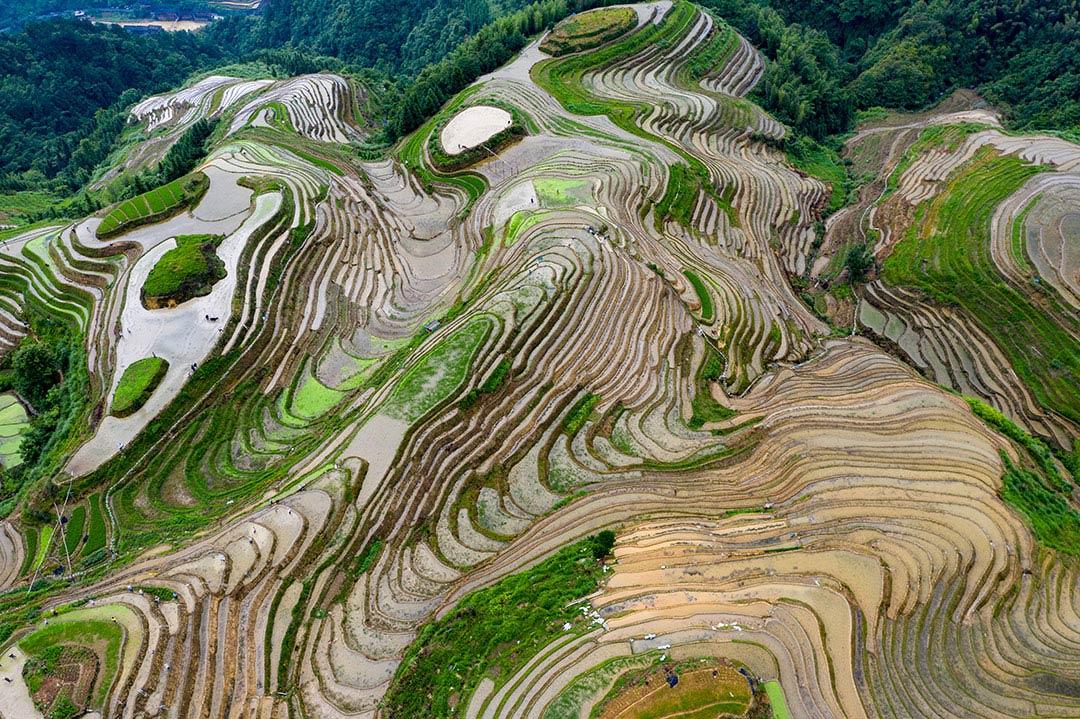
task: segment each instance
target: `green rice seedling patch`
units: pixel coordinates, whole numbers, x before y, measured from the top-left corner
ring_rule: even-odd
[[[512,246],[517,240],[520,235],[540,222],[544,218],[544,213],[530,210],[518,210],[511,217],[507,224],[504,240],[505,246]]]
[[[379,358],[353,358],[354,365],[350,374],[340,383],[336,389],[342,392],[347,392],[361,387],[368,379],[372,370],[379,362]]]
[[[587,393],[575,402],[563,421],[562,427],[564,432],[571,437],[575,436],[582,428],[589,419],[600,400],[600,397],[591,393]]]
[[[278,101],[273,101],[265,105],[264,109],[270,113],[269,120],[269,124],[276,129],[285,132],[295,132],[294,126],[291,120],[287,109],[284,104]]]
[[[150,397],[168,371],[169,363],[160,357],[150,357],[138,360],[127,367],[120,379],[115,390],[111,407],[111,415],[119,417],[129,416],[141,408]]]
[[[20,570],[20,576],[32,571],[32,565],[37,556],[37,550],[39,534],[39,530],[34,527],[23,527],[21,531],[24,543],[25,551],[23,565]]]
[[[163,587],[142,585],[133,589],[140,591],[145,594],[156,598],[162,601],[175,601],[178,595],[173,590]]]
[[[58,230],[64,226],[57,224],[57,220],[44,220],[32,224],[19,227],[0,229],[0,242],[4,242],[11,239],[33,230],[42,229],[50,227],[56,228]]]
[[[555,208],[586,204],[592,201],[590,183],[584,180],[578,180],[563,178],[541,178],[533,181],[534,189],[541,204],[548,207]]]
[[[1014,220],[1011,229],[1010,248],[1012,257],[1022,269],[1030,273],[1035,273],[1034,269],[1028,260],[1026,248],[1026,220],[1028,215],[1041,198],[1041,195],[1037,195],[1024,207]]]
[[[410,423],[414,422],[451,395],[464,381],[479,347],[495,326],[494,319],[481,315],[441,341],[421,358],[400,380],[387,401],[385,411],[390,416]]]
[[[49,274],[55,276],[58,270],[49,249],[49,244],[58,236],[54,233],[50,233],[35,238],[24,245],[22,254],[43,269],[47,268]]]
[[[389,716],[429,719],[457,716],[453,705],[464,706],[480,681],[487,676],[499,687],[533,656],[560,635],[585,633],[592,626],[575,601],[595,591],[603,578],[603,561],[614,545],[614,533],[606,531],[569,546],[529,570],[505,577],[490,587],[467,594],[446,616],[425,625],[407,651],[384,698],[384,710]]]
[[[578,719],[582,708],[586,701],[590,701],[599,692],[612,684],[617,677],[629,670],[645,668],[655,665],[660,655],[657,651],[646,654],[642,654],[610,659],[584,673],[579,675],[557,695],[545,710],[542,719]]]
[[[64,540],[66,552],[70,555],[74,553],[80,544],[84,532],[86,517],[86,506],[79,504],[72,512],[68,521],[64,526]]]
[[[1067,327],[1075,327],[1075,314],[1053,293],[1034,286],[1015,287],[999,272],[990,255],[990,221],[997,207],[1044,167],[1030,165],[1013,156],[999,156],[986,147],[950,178],[943,192],[918,207],[915,220],[882,266],[882,277],[888,284],[917,288],[937,302],[965,309],[999,346],[1017,374],[1042,406],[1080,422],[1080,342]]]
[[[41,527],[37,542],[37,548],[32,562],[30,566],[30,571],[36,571],[42,566],[47,556],[55,529],[54,525],[50,524]]]
[[[532,79],[542,88],[559,101],[568,112],[580,115],[606,115],[618,127],[636,136],[661,143],[680,156],[700,176],[708,176],[708,172],[702,162],[675,143],[649,133],[637,125],[637,118],[651,109],[651,105],[595,96],[582,81],[586,73],[607,67],[616,60],[634,55],[651,46],[669,47],[686,35],[699,12],[692,3],[679,1],[666,14],[659,24],[649,23],[619,39],[592,52],[545,60],[533,66],[530,72]]]
[[[692,286],[699,299],[701,307],[700,312],[702,321],[707,324],[711,324],[714,320],[715,310],[712,296],[708,288],[705,283],[696,273],[689,269],[685,269],[683,273]]]
[[[290,413],[297,417],[308,420],[314,420],[326,413],[340,402],[344,396],[344,392],[328,387],[318,380],[312,372],[306,372],[303,380],[291,399]]]
[[[574,15],[560,22],[550,31],[541,44],[540,49],[549,54],[557,56],[590,49],[620,37],[635,27],[638,21],[636,12],[627,6],[614,8],[599,8]]]
[[[593,715],[601,719],[713,719],[717,717],[739,717],[746,716],[753,698],[747,680],[733,665],[707,661],[684,662],[630,671],[619,677],[601,704],[594,709]],[[673,687],[665,680],[672,675],[677,679]]]
[[[87,541],[83,548],[83,556],[88,556],[99,550],[104,548],[106,540],[105,516],[102,506],[103,501],[100,495],[94,494],[89,497],[87,503],[90,509],[87,530]]]
[[[731,225],[739,226],[738,218],[731,203],[733,195],[733,187],[719,193],[709,180],[708,173],[702,165],[692,167],[682,164],[671,166],[664,194],[654,208],[654,219],[657,229],[661,230],[665,221],[672,219],[688,230],[694,230],[693,215],[699,196],[704,193],[713,199],[726,214]]]
[[[503,358],[494,369],[479,386],[469,391],[459,403],[459,408],[464,412],[470,410],[483,396],[495,393],[503,386],[509,377],[512,362],[507,358]]]
[[[22,463],[20,448],[22,437],[30,426],[28,416],[25,409],[12,393],[8,393],[0,394],[0,463],[6,469],[11,469],[18,466]]]

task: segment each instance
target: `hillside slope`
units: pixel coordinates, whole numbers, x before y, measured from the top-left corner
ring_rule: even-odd
[[[107,717],[439,717],[716,716],[885,717],[1080,717],[1080,529],[1075,468],[1076,268],[1074,193],[1080,172],[1080,146],[1054,136],[1010,134],[978,97],[917,116],[895,114],[859,128],[844,153],[871,178],[849,206],[824,219],[833,191],[825,182],[793,167],[783,147],[793,131],[753,101],[767,59],[721,18],[688,1],[636,3],[634,23],[602,11],[563,33],[590,48],[549,57],[535,39],[507,64],[477,80],[384,154],[367,147],[366,88],[350,77],[320,72],[289,78],[213,76],[138,104],[129,119],[156,133],[132,154],[151,156],[202,120],[214,120],[209,152],[193,176],[208,187],[186,205],[159,189],[86,218],[11,232],[0,248],[0,344],[14,353],[71,342],[67,363],[55,372],[43,352],[27,356],[75,405],[65,439],[48,446],[17,498],[20,511],[0,523],[1,711],[95,709]],[[139,295],[156,262],[189,235],[211,236],[225,274],[203,295],[150,310]],[[163,373],[130,415],[107,414],[126,369],[147,359]],[[865,246],[872,259],[855,278],[849,246]],[[107,213],[124,213],[120,234],[99,231]],[[1025,343],[1013,310],[1039,330]],[[1057,352],[1045,367],[1031,355]]]

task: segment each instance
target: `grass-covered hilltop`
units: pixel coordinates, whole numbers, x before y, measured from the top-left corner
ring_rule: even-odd
[[[0,39],[0,592],[0,719],[256,717],[262,719],[1080,718],[1080,163],[1076,9],[1067,3],[794,3],[667,0],[629,4],[568,0],[178,2],[175,12],[220,14],[197,33],[132,32],[41,14],[75,12],[62,1],[19,0]]]

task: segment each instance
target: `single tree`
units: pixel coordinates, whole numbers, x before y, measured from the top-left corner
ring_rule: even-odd
[[[848,280],[850,284],[854,285],[863,281],[868,271],[874,265],[874,259],[866,244],[859,244],[849,248],[844,262],[848,272]]]

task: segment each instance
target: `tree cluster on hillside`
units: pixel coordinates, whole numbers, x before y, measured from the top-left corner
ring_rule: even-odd
[[[0,391],[14,390],[30,407],[30,427],[23,435],[20,444],[22,463],[13,469],[0,472],[0,517],[10,512],[20,490],[38,476],[68,438],[84,408],[88,391],[84,355],[81,340],[69,327],[31,311],[28,317],[31,332],[14,351],[0,358]]]
[[[95,167],[108,156],[125,124],[127,106],[144,95],[172,88],[197,70],[221,63],[229,55],[225,49],[197,34],[183,33],[137,36],[119,29],[100,27],[77,21],[53,21],[29,25],[23,33],[0,35],[0,147],[5,148],[0,157],[0,190],[20,189],[19,183],[38,182],[43,178],[59,180],[68,190],[78,188],[89,179]]]
[[[289,44],[350,62],[394,72],[413,74],[428,64],[438,61],[466,38],[475,33],[495,18],[523,7],[529,0],[389,0],[275,0],[265,8],[256,43],[258,47],[273,48]]]
[[[912,110],[931,104],[959,86],[980,89],[991,102],[1004,108],[1015,127],[1030,129],[1066,129],[1080,125],[1080,12],[1074,0],[1045,0],[1019,3],[1012,0],[881,0],[811,0],[795,3],[772,0],[701,0],[703,4],[724,17],[764,51],[771,63],[757,92],[768,108],[799,131],[819,138],[846,128],[852,120],[852,108],[886,107]]]

